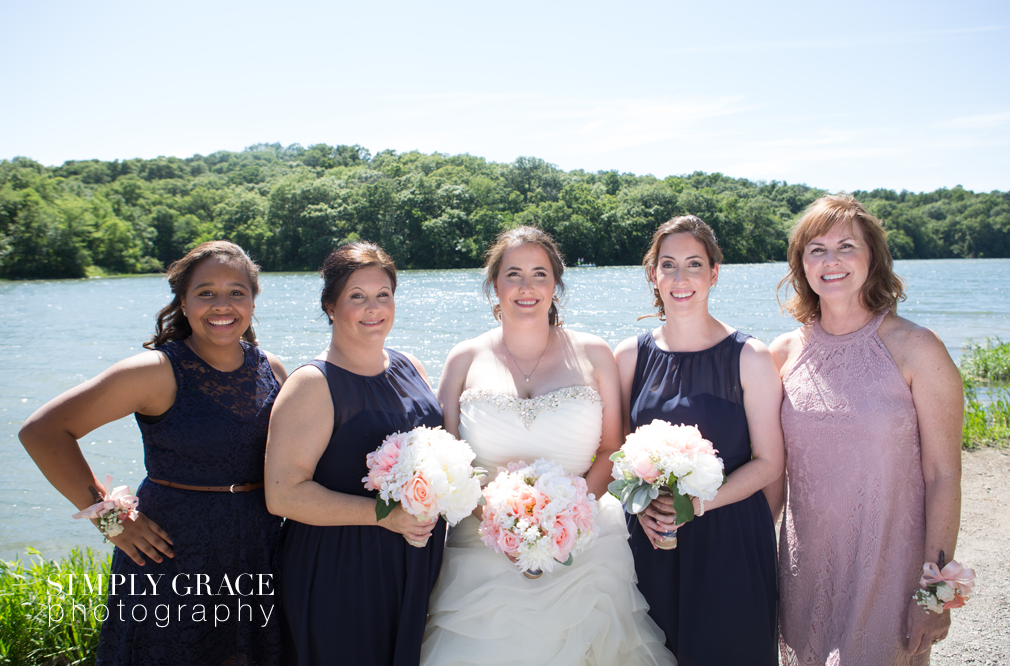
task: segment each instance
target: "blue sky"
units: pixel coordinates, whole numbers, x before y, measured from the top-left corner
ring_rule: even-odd
[[[242,148],[258,142],[360,144],[371,150],[467,153],[506,163],[522,155],[539,157],[564,169],[610,169],[662,177],[700,170],[759,180],[800,182],[834,191],[881,187],[922,191],[958,185],[977,191],[1010,190],[1010,2],[998,2],[644,2],[621,4],[613,2],[315,2],[31,3],[0,0],[0,21],[5,25],[0,73],[0,159],[24,155],[51,166],[72,159],[188,156]]]

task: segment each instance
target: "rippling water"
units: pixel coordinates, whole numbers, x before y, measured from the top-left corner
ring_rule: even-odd
[[[49,399],[104,370],[115,361],[138,352],[153,329],[153,316],[169,299],[166,282],[157,276],[71,281],[0,282],[0,470],[0,558],[10,559],[31,544],[50,557],[60,556],[76,544],[102,548],[98,531],[69,517],[74,508],[49,485],[19,444],[16,432],[25,418]],[[1010,340],[1010,259],[938,260],[897,262],[897,272],[908,280],[908,299],[899,309],[902,315],[937,331],[956,360],[966,339],[997,335]],[[387,345],[414,353],[424,364],[435,385],[450,347],[495,325],[481,291],[481,274],[475,270],[402,272],[399,279],[396,322]],[[636,322],[636,316],[651,312],[651,297],[640,267],[574,268],[564,274],[569,288],[565,317],[567,326],[599,335],[613,347],[623,339],[657,325],[656,318]],[[328,340],[329,328],[320,313],[318,298],[320,282],[315,274],[264,274],[256,309],[261,346],[281,357],[289,371],[321,352]],[[785,271],[785,264],[724,265],[718,287],[711,297],[712,314],[767,343],[796,324],[779,313],[773,290]],[[142,444],[133,417],[102,427],[81,440],[84,452],[97,475],[114,474],[116,484],[128,483],[134,491],[144,476]]]

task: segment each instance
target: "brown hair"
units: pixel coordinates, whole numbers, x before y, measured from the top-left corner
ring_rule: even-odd
[[[494,288],[505,253],[509,250],[527,244],[537,245],[545,251],[550,262],[555,282],[555,291],[549,312],[549,325],[560,326],[564,323],[559,314],[560,299],[564,296],[566,289],[562,277],[564,270],[564,261],[553,238],[543,230],[530,226],[521,226],[500,233],[495,243],[488,250],[485,256],[485,279],[483,285],[483,290],[489,302],[493,302]],[[501,305],[496,303],[493,307],[493,314],[496,320],[501,320]]]
[[[844,194],[822,196],[808,206],[790,234],[787,255],[789,271],[777,286],[776,295],[784,286],[791,287],[794,293],[782,307],[802,324],[811,323],[820,313],[819,296],[813,291],[805,275],[803,257],[807,244],[813,239],[826,233],[839,222],[851,228],[858,225],[870,251],[869,272],[860,294],[861,304],[874,314],[896,309],[898,302],[905,300],[904,281],[894,273],[892,256],[886,241],[886,232],[881,222],[867,211],[863,205],[850,195]]]
[[[662,298],[658,288],[653,281],[654,270],[658,264],[661,245],[667,237],[681,233],[689,234],[702,244],[709,258],[710,268],[723,261],[723,254],[711,227],[699,218],[693,215],[684,215],[673,218],[662,224],[654,233],[651,245],[644,257],[642,263],[645,270],[648,283],[653,286],[654,305],[658,310],[656,314],[644,315],[637,319],[658,316],[660,320],[665,321],[665,310]]]
[[[260,267],[254,263],[240,246],[227,241],[209,241],[201,244],[191,250],[182,258],[172,263],[165,274],[174,297],[170,303],[158,312],[154,334],[142,347],[152,349],[171,341],[183,340],[193,333],[187,318],[182,314],[182,299],[185,295],[195,270],[203,261],[212,257],[218,257],[225,261],[237,263],[245,270],[251,286],[253,300],[260,291],[258,280]],[[253,345],[258,345],[252,323],[242,335],[242,339]]]
[[[361,268],[372,266],[378,266],[385,270],[391,281],[391,288],[394,294],[397,286],[397,278],[395,264],[386,252],[378,245],[367,241],[361,241],[340,246],[326,257],[320,270],[320,274],[324,282],[320,297],[320,301],[323,312],[332,326],[326,307],[338,299],[352,273]]]

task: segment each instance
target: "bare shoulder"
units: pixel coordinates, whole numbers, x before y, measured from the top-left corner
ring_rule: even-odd
[[[90,384],[124,383],[138,386],[147,396],[165,392],[175,392],[175,378],[171,362],[166,354],[159,351],[152,350],[140,353],[117,362],[85,385]]]
[[[601,338],[593,334],[577,331],[568,330],[566,333],[562,328],[562,334],[570,336],[574,343],[583,349],[587,357],[595,367],[599,364],[610,365],[614,364],[614,354],[609,345]]]
[[[878,335],[900,371],[909,380],[921,371],[932,372],[942,368],[948,371],[956,372],[956,367],[941,339],[932,330],[892,313],[885,318],[878,330]]]
[[[623,362],[624,359],[630,356],[633,360],[637,358],[638,342],[638,336],[632,336],[621,341],[614,350],[614,355],[617,359],[619,364]]]
[[[330,392],[324,373],[317,367],[308,363],[298,368],[289,375],[281,388],[278,399],[279,403],[282,397],[289,400],[293,398],[300,400],[308,398],[313,398],[320,395],[325,396]]]
[[[807,327],[801,327],[793,331],[778,336],[771,344],[768,349],[774,363],[780,374],[784,376],[788,371],[805,344],[809,331]]]

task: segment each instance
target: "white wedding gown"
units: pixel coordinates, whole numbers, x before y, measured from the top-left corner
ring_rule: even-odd
[[[567,567],[559,565],[536,580],[529,580],[502,554],[493,552],[481,541],[476,517],[467,517],[449,532],[439,577],[431,598],[420,663],[430,666],[447,666],[453,664],[648,665],[677,663],[664,644],[664,634],[647,614],[647,603],[638,590],[623,510],[616,499],[609,495],[599,499],[599,537]],[[531,400],[505,396],[486,389],[465,391],[461,397],[460,433],[476,454],[475,464],[487,469],[491,478],[509,462],[542,458],[555,461],[570,473],[583,474],[589,469],[601,437],[603,408],[600,396],[591,388],[582,386],[561,389]]]

